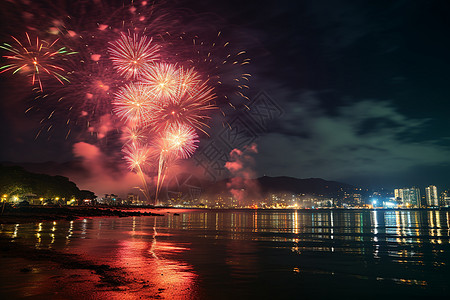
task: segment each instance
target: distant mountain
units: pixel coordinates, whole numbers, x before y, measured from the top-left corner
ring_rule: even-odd
[[[1,165],[6,166],[19,166],[30,172],[39,173],[55,176],[56,175],[65,176],[69,177],[69,175],[78,174],[82,175],[86,173],[85,169],[82,165],[80,161],[75,160],[67,162],[60,163],[51,161],[35,163],[25,162],[17,163],[19,162],[0,162]]]
[[[265,176],[254,179],[251,179],[241,186],[244,188],[257,188],[262,195],[266,196],[273,193],[276,194],[284,193],[289,194],[299,194],[333,196],[340,195],[346,192],[348,193],[355,190],[356,187],[348,184],[334,181],[329,181],[319,178],[312,178],[302,179],[284,176],[274,177]],[[228,193],[229,189],[227,186],[231,179],[224,179],[213,184],[207,185],[205,188],[205,194],[215,194],[220,193],[224,194]]]
[[[262,191],[266,193],[283,192],[291,192],[295,194],[303,193],[306,194],[322,194],[335,193],[341,191],[350,191],[355,189],[355,187],[351,185],[344,183],[333,181],[329,181],[319,178],[313,178],[301,179],[290,177],[283,176],[275,177],[264,176],[257,179],[260,185]]]

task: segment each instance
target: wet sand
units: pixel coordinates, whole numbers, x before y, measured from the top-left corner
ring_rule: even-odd
[[[148,287],[148,282],[141,280],[131,280],[128,274],[121,268],[114,268],[106,264],[99,264],[84,258],[80,255],[67,253],[50,249],[37,249],[21,243],[20,239],[14,240],[0,235],[0,270],[1,294],[3,299],[20,299],[29,297],[33,299],[75,299],[85,298],[90,299],[104,299],[112,297],[116,299],[122,299],[121,292],[132,288],[135,292]]]
[[[104,299],[112,297],[111,293],[116,295],[113,299],[121,299],[120,293],[124,290],[128,290],[132,285],[135,290],[148,287],[148,282],[128,279],[124,271],[119,268],[113,268],[107,264],[99,264],[86,259],[79,255],[66,253],[52,249],[41,249],[22,243],[21,238],[12,238],[0,235],[0,294],[2,299],[20,299],[24,298],[41,299],[77,299],[81,298],[94,299]],[[133,208],[87,207],[74,207],[30,206],[18,208],[7,207],[0,217],[0,224],[34,224],[43,222],[48,223],[64,220],[69,221],[88,218],[103,217],[119,218],[141,216],[163,216],[163,214],[156,213],[149,211],[133,211]]]

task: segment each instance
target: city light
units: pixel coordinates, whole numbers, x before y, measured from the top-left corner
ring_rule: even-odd
[[[383,203],[386,208],[394,208],[398,205],[397,204],[393,202],[388,201]]]

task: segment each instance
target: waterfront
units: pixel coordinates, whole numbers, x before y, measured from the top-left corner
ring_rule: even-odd
[[[447,295],[450,276],[449,211],[431,210],[185,210],[151,210],[165,216],[114,217],[90,218],[82,220],[0,225],[0,236],[13,239],[8,243],[20,246],[2,252],[0,268],[0,293],[8,298],[97,299],[130,299],[155,297],[165,299],[312,299],[344,296],[370,298],[417,298]],[[35,250],[39,255],[30,255]]]

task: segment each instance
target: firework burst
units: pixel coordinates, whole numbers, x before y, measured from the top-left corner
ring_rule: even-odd
[[[158,51],[159,47],[158,45],[152,43],[152,39],[145,36],[140,36],[134,33],[132,36],[126,35],[122,33],[120,39],[110,44],[108,50],[112,61],[119,74],[127,79],[138,79],[159,57]]]
[[[189,93],[184,93],[178,97],[170,98],[167,102],[163,101],[156,103],[157,108],[154,112],[154,118],[150,121],[150,125],[159,130],[165,130],[173,126],[177,126],[182,124],[186,124],[198,129],[204,131],[203,127],[207,127],[206,121],[210,118],[210,111],[216,109],[216,107],[213,103],[215,96],[213,89],[204,83],[198,86]]]
[[[141,146],[137,143],[131,143],[126,145],[123,149],[124,157],[127,162],[130,169],[131,170],[144,170],[149,164],[150,151],[148,147],[142,146]]]
[[[123,131],[123,139],[125,144],[130,144],[135,143],[142,144],[145,140],[147,136],[146,137],[147,128],[140,126],[127,126]]]
[[[200,76],[194,69],[194,68],[185,69],[181,68],[179,74],[180,72],[180,78],[179,83],[180,81],[179,95],[184,95],[185,93],[192,94],[193,94],[196,89],[198,89],[199,86],[201,82]]]
[[[168,129],[165,133],[162,139],[163,141],[163,149],[171,153],[178,159],[186,159],[190,157],[194,153],[197,146],[198,140],[198,136],[195,131],[195,129],[187,125],[181,124]]]
[[[12,37],[16,44],[15,46],[4,42],[0,47],[1,48],[11,53],[11,55],[2,56],[10,62],[6,65],[0,67],[0,73],[1,73],[13,70],[13,74],[20,72],[26,74],[31,77],[33,86],[37,81],[41,91],[43,91],[42,78],[47,75],[56,79],[62,84],[69,81],[64,75],[65,71],[64,68],[58,65],[58,60],[64,55],[75,54],[64,47],[57,49],[55,45],[58,40],[56,40],[50,43],[37,37],[34,44],[28,33],[26,33],[27,43],[22,43],[17,38]]]
[[[142,79],[142,83],[146,85],[157,99],[161,101],[167,101],[175,97],[180,91],[181,81],[180,74],[180,70],[174,64],[162,63],[157,63],[152,66],[145,71]]]
[[[155,110],[156,106],[153,96],[148,87],[139,83],[131,83],[123,87],[115,94],[115,98],[113,102],[114,107],[113,110],[121,119],[136,125],[143,125],[150,121],[153,117],[153,111]]]

